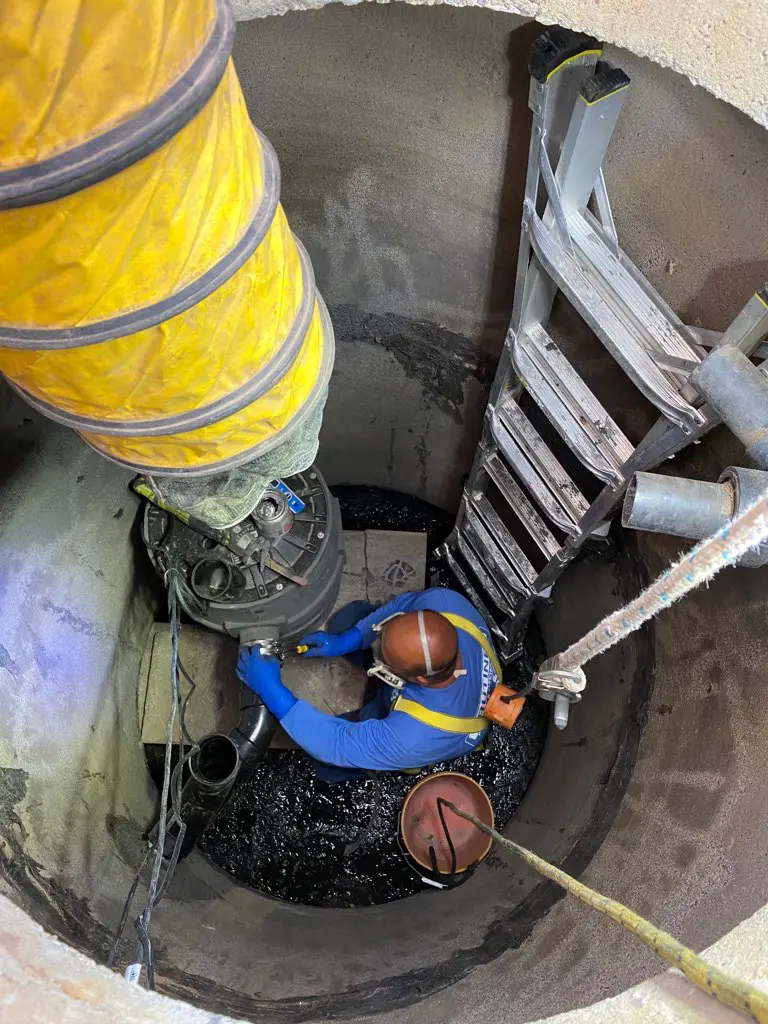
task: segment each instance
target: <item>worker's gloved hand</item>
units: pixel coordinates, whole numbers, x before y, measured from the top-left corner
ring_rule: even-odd
[[[304,657],[339,657],[360,650],[364,647],[364,640],[361,631],[355,626],[339,634],[330,633],[325,631],[319,631],[308,634],[301,639],[300,644],[306,645],[310,648],[305,652]]]
[[[275,656],[263,654],[259,648],[242,646],[240,651],[237,669],[240,680],[260,697],[270,712],[280,721],[292,708],[298,700],[282,682],[281,675],[280,662]]]

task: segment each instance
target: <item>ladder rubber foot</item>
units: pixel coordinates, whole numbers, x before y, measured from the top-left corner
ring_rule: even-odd
[[[582,83],[580,89],[580,95],[587,104],[591,105],[605,99],[629,86],[630,78],[621,69],[612,67],[605,62],[601,62],[601,69],[594,74],[587,77]]]
[[[546,31],[535,40],[531,46],[529,57],[529,70],[532,77],[542,84],[564,64],[583,53],[592,52],[597,56],[602,52],[602,44],[593,36],[560,28],[553,28]]]

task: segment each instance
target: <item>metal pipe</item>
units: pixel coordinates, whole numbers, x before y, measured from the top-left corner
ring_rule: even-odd
[[[734,490],[726,483],[713,483],[640,472],[634,475],[627,489],[622,512],[622,526],[694,539],[700,539],[713,533],[730,520],[734,511]]]
[[[761,468],[768,469],[768,380],[743,352],[732,346],[727,345],[713,350],[691,374],[690,381],[729,428],[745,446],[747,457]]]
[[[641,472],[634,475],[627,489],[622,512],[622,526],[694,539],[701,539],[710,535],[736,518],[768,492],[768,473],[760,470],[729,466],[715,483],[697,481]],[[739,566],[758,567],[768,563],[768,544],[764,543],[743,555],[738,562]]]
[[[735,505],[734,518],[754,503],[768,491],[768,473],[754,469],[739,467],[728,467],[721,475],[719,482],[731,488],[735,499]],[[738,564],[747,567],[759,567],[768,563],[768,543],[763,543],[742,556]]]

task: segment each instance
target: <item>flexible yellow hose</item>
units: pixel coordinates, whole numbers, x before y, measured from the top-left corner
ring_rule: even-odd
[[[333,360],[333,330],[315,290],[311,264],[291,232],[279,202],[279,166],[270,144],[253,129],[229,54],[234,24],[227,0],[79,0],[17,0],[0,9],[0,145],[0,372],[39,411],[78,430],[88,443],[110,458],[142,471],[200,474],[245,462],[274,447],[322,401]]]

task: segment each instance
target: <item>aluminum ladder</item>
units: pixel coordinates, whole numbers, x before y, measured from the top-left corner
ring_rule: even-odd
[[[535,604],[549,596],[553,584],[589,538],[607,535],[609,521],[635,472],[654,468],[700,437],[719,421],[688,381],[711,347],[733,343],[752,356],[768,330],[768,286],[756,293],[724,334],[687,327],[620,249],[602,169],[604,157],[630,84],[627,74],[601,60],[601,45],[591,36],[553,28],[534,41],[530,54],[532,126],[512,318],[486,409],[482,436],[452,533],[438,551],[495,634],[503,661],[518,655],[521,633]],[[553,303],[559,290],[639,391],[661,415],[637,446],[633,445],[547,332]],[[527,395],[547,421],[595,485],[588,501],[554,449],[562,445],[546,441],[519,403]]]

